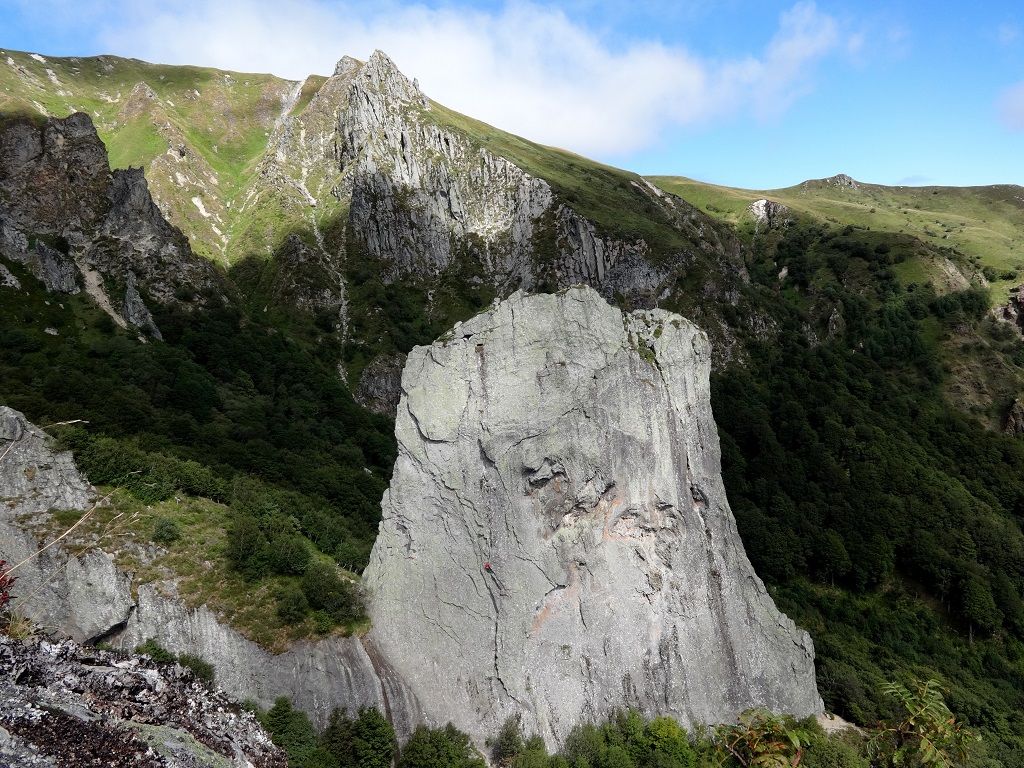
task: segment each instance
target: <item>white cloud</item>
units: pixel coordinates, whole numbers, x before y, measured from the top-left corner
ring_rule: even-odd
[[[1020,35],[1020,30],[1016,25],[1008,23],[1004,23],[997,29],[997,37],[1001,45],[1009,45],[1016,41]]]
[[[1024,80],[1008,87],[1003,90],[997,100],[997,108],[1000,119],[1006,127],[1013,131],[1024,132]]]
[[[513,0],[493,12],[449,5],[437,8],[399,3],[355,3],[348,0],[135,0],[82,0],[76,4],[81,19],[83,6],[97,10],[106,19],[96,40],[107,52],[166,63],[189,63],[243,71],[269,72],[297,80],[311,73],[329,74],[343,53],[365,59],[377,47],[387,52],[408,76],[418,78],[425,93],[445,105],[531,139],[593,155],[629,153],[650,145],[660,135],[676,127],[750,117],[761,120],[776,119],[797,99],[813,90],[815,64],[827,55],[859,42],[842,41],[837,23],[810,2],[799,2],[784,14],[764,50],[736,60],[710,60],[678,46],[648,39],[615,45],[554,7]]]

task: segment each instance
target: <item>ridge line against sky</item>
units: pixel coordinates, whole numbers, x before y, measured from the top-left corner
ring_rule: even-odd
[[[960,2],[904,0],[762,0],[656,0],[625,5],[607,0],[563,0],[553,3],[446,0],[366,2],[319,0],[0,0],[0,47],[55,56],[112,54],[159,63],[200,65],[300,79],[309,74],[330,74],[337,59],[346,54],[365,60],[378,47],[437,102],[508,131],[643,174],[682,175],[722,185],[768,190],[842,172],[873,183],[957,185],[1024,184],[1024,6],[1012,0],[995,0],[974,8]]]

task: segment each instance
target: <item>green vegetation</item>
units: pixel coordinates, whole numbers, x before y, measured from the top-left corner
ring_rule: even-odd
[[[33,59],[28,53],[5,51],[14,65],[0,68],[0,113],[66,116],[78,110],[89,114],[108,149],[112,168],[149,167],[157,160],[171,165],[159,174],[147,173],[152,190],[173,209],[172,221],[188,233],[194,252],[221,263],[237,256],[210,224],[226,234],[238,227],[244,232],[250,224],[240,216],[244,193],[250,186],[265,151],[272,126],[294,84],[271,75],[238,73],[191,66],[165,66],[112,56]],[[323,78],[309,78],[292,112],[305,109]],[[274,231],[273,247],[279,245],[288,228],[283,226]],[[195,196],[205,203],[207,216],[192,202]],[[238,257],[253,252],[241,248]],[[266,206],[258,205],[251,209],[266,210]]]
[[[790,209],[786,216],[810,218],[820,223],[909,236],[929,245],[948,249],[951,256],[970,259],[978,270],[987,266],[986,279],[993,284],[993,301],[1004,301],[1010,287],[1019,284],[1017,273],[1024,274],[1024,209],[1021,205],[1022,188],[1005,185],[982,187],[890,187],[859,183],[856,188],[816,180],[780,190],[755,191],[721,187],[678,177],[657,176],[649,179],[666,191],[676,194],[713,217],[730,224],[750,242],[754,237],[755,221],[747,207],[755,200],[765,198],[782,203]]]
[[[365,624],[352,578],[366,563],[379,520],[379,504],[394,458],[393,426],[388,419],[369,414],[353,402],[324,349],[300,345],[272,327],[224,306],[205,313],[162,313],[158,319],[168,341],[144,343],[102,321],[106,317],[80,296],[51,302],[32,277],[12,265],[29,290],[16,305],[0,308],[0,377],[5,382],[3,402],[22,411],[40,425],[77,420],[87,422],[54,429],[92,482],[128,491],[117,497],[118,526],[130,528],[143,540],[155,540],[168,548],[161,564],[181,569],[196,597],[222,596],[214,601],[243,633],[275,648],[285,640],[276,630],[280,616],[291,616],[305,632],[328,631],[337,623],[351,631]],[[276,612],[273,599],[267,616],[246,605],[254,592],[276,593],[284,582],[301,578],[310,562],[343,565],[349,572],[332,598],[320,592],[308,604],[332,617],[327,627],[299,610]],[[111,519],[104,510],[88,529],[100,539]],[[132,567],[138,579],[160,577],[163,566]],[[211,520],[198,519],[187,510],[217,509]],[[196,567],[213,556],[218,566],[211,571]],[[194,500],[198,497],[229,505],[229,509]],[[161,505],[156,516],[147,507]]]
[[[449,722],[444,728],[432,728],[422,725],[418,726],[400,751],[396,763],[396,768],[486,768],[486,762],[470,741],[469,737]]]
[[[749,556],[780,607],[812,633],[818,656],[818,685],[828,708],[865,727],[883,723],[869,757],[874,765],[958,764],[970,730],[984,738],[970,750],[985,768],[1024,768],[1024,442],[994,431],[1024,387],[1024,343],[985,314],[1024,274],[1020,188],[890,188],[814,182],[761,194],[661,176],[653,181],[718,220],[700,223],[707,235],[674,220],[639,177],[529,142],[435,105],[418,117],[449,127],[552,184],[558,198],[592,220],[603,234],[632,242],[642,237],[670,273],[662,306],[682,312],[735,343],[733,362],[715,372],[711,395],[721,434],[724,479]],[[343,210],[318,207],[316,231],[270,193],[244,207],[239,197],[266,145],[266,121],[289,86],[274,78],[102,58],[53,60],[48,64],[73,96],[55,96],[43,64],[12,52],[16,66],[0,70],[0,111],[91,112],[116,164],[143,164],[161,158],[213,177],[236,245],[230,276],[248,299],[248,313],[229,303],[201,312],[162,310],[155,318],[167,341],[140,344],[82,296],[52,298],[18,265],[9,265],[25,291],[0,309],[0,398],[41,424],[82,419],[58,434],[93,481],[117,492],[81,526],[82,536],[108,543],[115,533],[159,546],[152,562],[140,562],[128,547],[111,547],[138,585],[173,577],[187,605],[206,604],[245,635],[277,651],[296,638],[365,628],[356,580],[375,537],[380,501],[396,454],[391,422],[358,408],[336,372],[340,361],[352,382],[376,356],[405,353],[479,311],[497,295],[468,253],[431,280],[386,281],[389,267],[343,237]],[[691,737],[668,717],[647,723],[631,712],[575,731],[560,756],[508,723],[493,745],[497,763],[522,768],[756,765],[865,768],[864,746],[830,739],[808,725],[754,712],[740,722]],[[323,739],[286,703],[278,703],[272,724],[296,765],[369,765],[384,759],[385,749],[354,750],[354,722],[339,714]],[[321,234],[334,252],[342,253],[350,324],[343,344],[336,313],[291,311],[282,283],[309,289],[336,277],[290,253],[287,234],[309,245]],[[465,735],[451,727],[421,730],[398,755],[400,765],[480,764]],[[742,239],[750,282],[727,299],[723,271],[701,247],[729,227]],[[747,206],[762,196],[786,204],[788,222],[774,228],[756,223]],[[535,258],[541,272],[553,256],[554,226],[549,217],[537,230]],[[292,112],[305,109],[322,80],[305,83]],[[69,525],[79,516],[60,512],[46,526]],[[143,80],[158,97],[129,93]],[[213,255],[212,239],[196,249]]]
[[[899,701],[905,711],[897,720],[880,725],[868,743],[867,751],[878,763],[888,766],[907,766],[926,765],[946,766],[963,764],[967,761],[969,746],[978,739],[963,727],[947,707],[939,690],[939,683],[933,679],[916,685],[912,690],[898,683],[887,683],[881,690]]]
[[[989,298],[979,287],[938,295],[929,284],[902,284],[894,269],[914,254],[903,238],[848,228],[840,231],[795,226],[755,251],[749,270],[773,308],[779,331],[770,342],[747,336],[747,365],[729,367],[712,376],[712,402],[722,439],[723,477],[743,540],[758,542],[746,550],[782,610],[811,632],[816,645],[819,689],[829,710],[867,726],[891,712],[882,684],[893,677],[937,678],[950,688],[950,710],[987,738],[990,758],[1020,766],[1024,678],[1024,534],[1020,531],[1024,501],[1024,443],[986,428],[980,420],[950,408],[945,401],[951,338],[973,338],[989,350],[1006,343],[1004,361],[1017,355],[1022,342],[1001,342],[985,316]],[[826,340],[832,307],[841,307],[843,324],[831,328],[832,339],[808,345],[807,327]]]
[[[280,697],[267,713],[260,715],[260,720],[278,746],[285,750],[290,768],[390,768],[396,749],[396,742],[393,728],[376,708],[361,708],[356,718],[349,717],[345,709],[336,709],[332,712],[327,728],[318,736],[305,713],[294,709],[288,697]]]
[[[196,678],[211,686],[215,683],[215,670],[212,664],[195,654],[184,653],[177,655],[163,647],[153,637],[148,639],[134,649],[135,653],[149,655],[156,664],[166,664],[177,663],[191,670]]]

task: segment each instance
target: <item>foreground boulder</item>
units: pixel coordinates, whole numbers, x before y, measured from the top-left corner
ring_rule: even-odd
[[[17,641],[0,635],[0,765],[16,768],[35,766],[62,766],[70,768],[100,765],[111,767],[178,768],[245,766],[252,768],[287,768],[287,759],[252,715],[221,692],[212,691],[196,680],[193,672],[175,664],[158,666],[147,657],[128,656],[81,647],[69,640],[58,643]]]
[[[556,295],[514,296],[456,328],[432,346],[413,349],[405,369],[396,427],[400,455],[384,503],[380,533],[364,577],[373,624],[370,638],[411,687],[428,719],[439,725],[451,720],[481,743],[511,715],[521,715],[523,728],[560,745],[573,726],[623,707],[672,715],[684,722],[720,722],[753,705],[804,716],[823,709],[815,687],[812,640],[777,610],[743,551],[721,481],[719,441],[709,402],[710,349],[704,333],[683,318],[658,309],[623,315],[590,288],[574,288]]]

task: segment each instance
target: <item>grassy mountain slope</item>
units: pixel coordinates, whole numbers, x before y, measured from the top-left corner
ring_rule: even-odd
[[[1009,288],[1019,284],[1017,273],[1024,277],[1024,187],[1005,185],[981,187],[892,187],[856,182],[851,186],[833,178],[809,181],[784,189],[757,191],[723,187],[680,177],[654,176],[652,182],[733,226],[750,241],[756,228],[756,221],[748,206],[756,200],[766,199],[782,203],[794,212],[837,225],[910,235],[929,245],[953,251],[979,267],[989,267],[993,270],[986,275],[993,288],[993,301],[1004,301]]]
[[[77,111],[89,113],[109,150],[112,168],[145,167],[148,171],[156,161],[167,164],[163,173],[147,173],[153,195],[167,216],[189,236],[195,252],[223,263],[230,255],[227,246],[234,217],[231,209],[251,181],[275,123],[284,114],[307,106],[317,79],[304,85],[268,75],[235,73],[199,67],[156,65],[112,56],[57,58],[4,50],[0,54],[0,112],[64,116]]]

